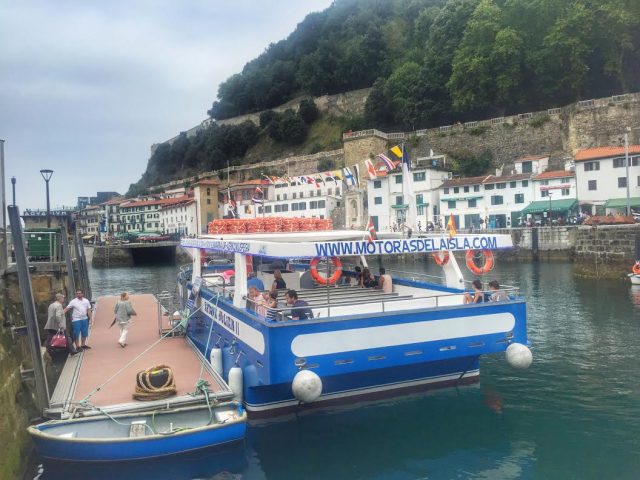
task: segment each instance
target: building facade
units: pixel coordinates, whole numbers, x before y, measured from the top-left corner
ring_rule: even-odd
[[[161,207],[159,216],[162,233],[167,234],[193,235],[197,233],[197,220],[196,201],[192,197],[187,199]]]

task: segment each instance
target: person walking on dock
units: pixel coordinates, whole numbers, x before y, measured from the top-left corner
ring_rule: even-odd
[[[64,310],[64,313],[72,309],[72,331],[76,349],[90,349],[91,347],[86,345],[89,329],[89,323],[92,314],[90,301],[85,298],[82,290],[78,289],[76,292],[76,296],[67,306]]]
[[[120,336],[118,342],[123,349],[126,345],[126,340],[131,320],[131,317],[137,315],[131,304],[127,291],[120,294],[120,299],[114,307],[115,319],[118,323],[120,330]]]
[[[49,348],[51,340],[56,333],[60,332],[65,335],[67,342],[67,349],[71,355],[78,353],[70,340],[66,331],[66,318],[64,312],[63,303],[66,296],[58,292],[55,296],[55,301],[49,305],[48,310],[47,321],[44,328],[47,333],[47,337],[45,341],[45,346]]]

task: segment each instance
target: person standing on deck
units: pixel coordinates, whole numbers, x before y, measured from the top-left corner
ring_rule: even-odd
[[[393,293],[393,288],[392,279],[390,275],[386,273],[385,267],[380,267],[379,272],[378,287],[385,293]]]
[[[271,288],[271,291],[281,290],[282,289],[286,289],[286,283],[282,276],[281,271],[276,269],[273,273],[274,277],[274,281]]]
[[[76,349],[90,349],[91,347],[86,345],[89,329],[89,323],[92,317],[91,306],[90,302],[84,296],[82,290],[78,289],[76,292],[76,296],[67,306],[64,310],[65,313],[72,309],[72,329],[73,337]]]
[[[131,320],[131,317],[137,315],[129,299],[127,292],[123,292],[120,296],[120,300],[116,304],[114,308],[115,318],[118,323],[120,330],[120,335],[118,343],[123,349],[126,345],[126,340]]]
[[[51,339],[58,331],[62,331],[67,339],[67,346],[68,350],[71,355],[78,353],[66,332],[66,318],[64,312],[63,303],[66,296],[58,292],[55,296],[55,300],[48,308],[48,312],[47,321],[44,328],[47,333],[47,335],[44,346],[49,347]]]

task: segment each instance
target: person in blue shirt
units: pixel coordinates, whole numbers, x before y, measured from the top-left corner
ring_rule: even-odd
[[[291,307],[291,318],[294,320],[299,320],[304,319],[313,318],[313,314],[307,302],[303,300],[299,300],[297,292],[294,290],[288,290],[285,296],[287,305]]]
[[[264,291],[265,289],[264,285],[261,279],[257,278],[255,273],[250,273],[250,277],[247,282],[247,287],[248,289],[253,286],[254,287],[260,291]]]

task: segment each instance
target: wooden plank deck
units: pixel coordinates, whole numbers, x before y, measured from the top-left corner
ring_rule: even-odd
[[[117,322],[112,328],[110,325],[114,318],[113,309],[119,297],[113,296],[100,297],[97,301],[94,316],[94,320],[87,344],[93,348],[84,351],[73,397],[74,402],[80,402],[95,388],[103,383],[125,365],[139,355],[159,338],[158,325],[158,305],[154,296],[150,294],[130,295],[131,303],[137,313],[129,329],[126,348],[122,348],[118,343],[119,331]],[[88,400],[91,404],[101,407],[123,404],[139,403],[131,397],[135,389],[137,372],[156,365],[165,364],[172,368],[179,396],[194,391],[194,386],[200,377],[201,365],[200,359],[183,337],[169,337],[164,339],[149,351],[130,365]],[[202,375],[203,379],[210,383],[209,390],[215,393],[227,391],[227,387],[205,368]],[[163,328],[168,328],[167,319],[165,315]]]

